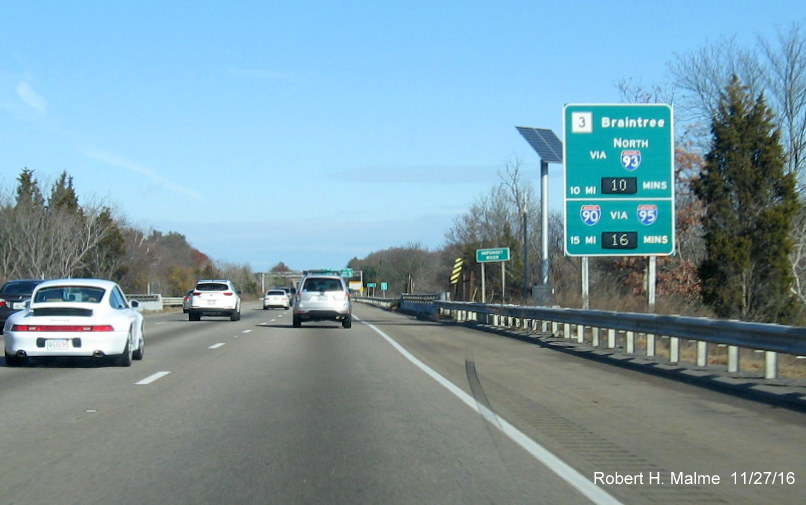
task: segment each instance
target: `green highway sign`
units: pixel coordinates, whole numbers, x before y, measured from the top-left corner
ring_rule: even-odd
[[[673,254],[675,248],[673,116],[671,106],[664,104],[571,104],[564,107],[564,161],[565,253],[570,256],[660,256]]]
[[[510,248],[493,248],[491,249],[480,249],[476,250],[476,260],[478,263],[491,262],[502,262],[510,260]]]

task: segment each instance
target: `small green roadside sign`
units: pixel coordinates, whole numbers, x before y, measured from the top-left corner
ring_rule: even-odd
[[[564,161],[565,253],[570,256],[661,256],[673,254],[675,249],[673,116],[671,106],[664,104],[571,104],[564,107]]]
[[[510,260],[510,248],[492,248],[490,249],[480,249],[476,250],[476,260],[478,263],[493,262],[502,262]]]

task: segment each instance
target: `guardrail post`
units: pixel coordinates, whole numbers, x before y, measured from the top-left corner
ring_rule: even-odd
[[[626,331],[626,350],[627,354],[635,354],[635,333],[632,331]]]
[[[647,354],[646,352],[647,357],[655,357],[655,343],[656,343],[654,334],[646,334],[646,346]]]
[[[707,364],[707,353],[708,355],[707,346],[707,342],[703,341],[697,341],[697,367],[705,367]]]
[[[669,341],[670,355],[669,361],[672,363],[678,363],[680,356],[680,341],[679,337],[670,337]]]
[[[599,333],[600,331],[599,327],[593,327],[592,330],[592,346],[597,348],[600,344],[599,339]]]
[[[552,336],[557,335],[558,331],[558,324],[556,321],[552,321],[551,324],[552,332]]]
[[[616,334],[615,336],[616,330],[614,329],[608,329],[608,348],[615,348],[616,344]]]
[[[570,337],[571,330],[570,326],[571,327],[570,323],[564,323],[563,328],[563,338],[569,339]]]
[[[765,379],[775,379],[777,376],[777,353],[773,351],[765,351]]]
[[[576,328],[577,330],[577,342],[581,344],[584,343],[584,325],[578,324]]]
[[[739,372],[739,366],[740,368],[739,359],[739,350],[738,346],[728,346],[728,373],[735,373]]]

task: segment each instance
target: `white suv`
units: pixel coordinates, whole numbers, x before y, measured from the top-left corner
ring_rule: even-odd
[[[191,294],[190,305],[188,311],[189,321],[199,321],[202,316],[228,316],[233,321],[238,321],[240,317],[240,308],[241,302],[238,291],[230,280],[199,280]]]
[[[295,302],[293,306],[293,327],[300,327],[303,321],[316,321],[327,320],[340,321],[344,328],[351,328],[351,302],[348,289],[342,277],[338,275],[314,273],[306,273],[300,283],[295,295]]]

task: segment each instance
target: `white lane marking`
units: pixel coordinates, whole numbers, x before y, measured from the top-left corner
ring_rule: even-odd
[[[224,343],[217,343],[213,345],[208,347],[208,349],[217,349],[227,344]]]
[[[253,331],[252,329],[246,329],[248,330],[243,330],[242,333],[249,333]]]
[[[172,372],[168,371],[162,371],[154,374],[135,383],[137,385],[145,385],[150,384],[161,378],[166,376]]]
[[[491,424],[520,446],[536,459],[584,495],[596,505],[624,505],[576,470],[488,408],[480,404],[471,396],[415,357],[384,332],[373,325],[364,321],[353,315],[353,318],[366,325],[382,337],[403,356],[475,411],[488,420],[496,420]]]

